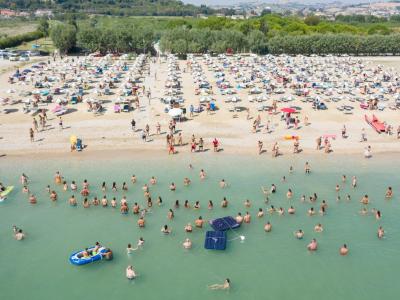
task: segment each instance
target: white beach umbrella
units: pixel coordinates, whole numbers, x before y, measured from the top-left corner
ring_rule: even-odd
[[[178,108],[174,108],[170,110],[169,110],[168,114],[172,117],[178,117],[182,115],[183,111],[182,109]]]

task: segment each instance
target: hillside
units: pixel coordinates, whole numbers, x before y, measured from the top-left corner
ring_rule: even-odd
[[[200,7],[174,0],[78,0],[55,0],[51,1],[47,0],[26,0],[22,1],[8,0],[0,0],[0,8],[16,9],[23,10],[51,9],[55,12],[81,12],[101,14],[112,15],[118,15],[122,16],[126,15],[131,16],[193,16],[199,14],[208,14],[213,13],[211,9],[205,6],[200,6]]]

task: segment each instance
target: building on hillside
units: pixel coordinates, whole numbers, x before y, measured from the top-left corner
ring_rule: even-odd
[[[243,15],[233,15],[229,17],[233,20],[244,20],[245,18],[245,16]]]
[[[17,15],[17,12],[12,10],[6,9],[1,9],[0,11],[0,15],[4,17],[12,17]]]
[[[197,18],[206,19],[208,19],[208,16],[204,14],[197,14]]]
[[[35,11],[34,15],[37,17],[49,17],[53,16],[53,12],[50,10],[43,10],[39,9]]]

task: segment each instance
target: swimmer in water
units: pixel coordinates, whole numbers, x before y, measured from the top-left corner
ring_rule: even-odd
[[[77,203],[76,199],[74,195],[70,195],[72,196],[69,198],[69,204],[72,206],[76,206],[77,204]]]
[[[188,223],[184,228],[185,232],[190,233],[194,230],[193,229],[191,223]]]
[[[198,218],[198,219],[195,220],[195,226],[198,228],[202,228],[204,223],[204,221],[200,215]]]
[[[221,179],[221,181],[219,183],[220,188],[226,188],[227,186],[227,184],[224,179]]]
[[[288,191],[286,195],[287,197],[287,199],[291,199],[293,195],[293,193],[291,189],[288,189]]]
[[[376,220],[380,220],[381,218],[381,214],[380,210],[376,210],[375,213],[375,218]]]
[[[192,247],[192,243],[190,239],[188,238],[187,237],[183,243],[184,250],[185,249],[191,249]]]
[[[184,177],[184,186],[189,186],[191,184],[191,180],[190,179],[186,177],[185,179]]]
[[[291,167],[290,165],[289,169],[289,173],[292,174],[294,170],[292,165]]]
[[[392,187],[389,186],[386,191],[385,195],[385,199],[386,197],[387,199],[392,198],[393,194]]]
[[[260,218],[264,216],[264,212],[262,208],[259,208],[259,210],[257,214],[257,217]]]
[[[319,233],[323,232],[323,228],[322,224],[318,223],[320,224],[315,225],[314,230],[315,232]]]
[[[77,186],[75,182],[76,181],[72,181],[70,187],[72,191],[76,191],[77,190]]]
[[[356,188],[357,184],[357,178],[358,177],[354,176],[352,178],[352,187],[355,188]]]
[[[384,230],[382,226],[381,225],[378,229],[377,235],[379,239],[382,239],[384,236]]]
[[[369,198],[367,194],[365,195],[364,196],[360,201],[362,204],[367,205],[369,204]]]
[[[150,180],[150,184],[153,185],[155,185],[157,182],[156,178],[153,176],[152,176]]]
[[[133,184],[136,183],[137,179],[135,175],[132,175],[131,177],[131,181]]]
[[[223,284],[217,284],[209,285],[208,288],[212,290],[221,290],[219,289],[225,290],[230,288],[231,282],[230,284],[230,279],[229,278],[225,279],[225,280]]]
[[[305,164],[304,170],[305,168],[305,172],[306,174],[310,174],[311,170],[310,164],[307,162]]]
[[[246,212],[246,213],[243,219],[244,223],[250,223],[251,219],[251,214],[250,216],[249,212]]]
[[[131,280],[135,279],[137,275],[136,274],[136,273],[133,268],[133,266],[128,266],[126,269],[126,278],[130,280]]]
[[[140,228],[144,228],[145,226],[145,219],[142,217],[140,217],[137,222],[137,223],[139,227]]]
[[[303,233],[302,229],[300,229],[294,232],[294,236],[298,239],[302,239],[304,236],[304,231]]]
[[[201,180],[204,180],[206,178],[206,174],[204,170],[202,168],[199,175]]]
[[[166,235],[170,234],[172,231],[169,227],[168,229],[168,225],[164,225],[161,229],[161,232],[165,234]]]
[[[36,204],[37,202],[37,200],[34,194],[32,194],[29,196],[29,200],[30,204]]]
[[[221,203],[221,207],[223,208],[227,208],[229,203],[227,199],[225,198],[227,197],[224,197]]]
[[[251,203],[250,200],[246,199],[244,202],[244,206],[247,208],[250,208],[251,207]]]
[[[270,190],[271,193],[276,193],[277,188],[276,188],[275,184],[272,184]]]
[[[288,207],[288,214],[292,214],[291,215],[295,214],[295,208],[292,206],[291,205],[289,209]]]
[[[14,237],[16,240],[20,241],[24,239],[25,238],[25,234],[23,233],[22,229],[18,228],[14,225],[13,227]]]
[[[314,239],[316,238],[312,239],[310,243],[307,245],[307,249],[310,251],[316,251],[318,247],[318,245],[316,239]]]
[[[303,194],[301,198],[300,197],[300,202],[305,202],[306,198],[305,194],[304,196]]]
[[[272,228],[272,226],[270,222],[268,221],[264,226],[265,233],[266,232],[271,232]]]
[[[29,193],[29,188],[26,186],[24,186],[22,190],[23,193]]]
[[[314,216],[315,214],[314,208],[312,206],[308,211],[308,215],[310,216]]]
[[[342,175],[342,182],[345,183],[347,179],[346,176],[347,175]]]
[[[169,209],[168,214],[167,215],[168,219],[172,220],[174,217],[174,213],[172,209]]]
[[[239,212],[236,217],[236,219],[235,217],[236,221],[238,224],[242,224],[243,220],[243,217],[240,212]]]
[[[54,177],[54,180],[56,184],[61,184],[62,180],[62,177],[59,171],[57,171]]]
[[[52,201],[56,201],[58,196],[57,197],[57,193],[53,190],[50,194],[50,198]]]
[[[24,185],[28,184],[28,176],[23,173],[20,178],[20,181],[22,185]]]
[[[213,205],[214,207],[212,200],[209,200],[208,204],[208,208],[209,210],[213,209]]]
[[[132,254],[134,250],[134,247],[133,249],[130,243],[129,243],[126,250],[127,250],[127,254]]]
[[[359,211],[360,215],[364,216],[368,215],[368,211],[366,207],[364,207]]]
[[[172,182],[169,188],[170,188],[170,191],[176,191],[176,186],[174,182]]]
[[[272,204],[268,210],[269,213],[272,214],[276,212],[276,210],[274,206]]]
[[[340,249],[339,251],[340,255],[345,256],[348,254],[349,250],[346,244],[343,244],[343,245]]]
[[[278,211],[279,216],[283,216],[285,212],[285,211],[281,206]]]
[[[337,184],[335,188],[335,191],[338,192],[340,191],[340,186]]]

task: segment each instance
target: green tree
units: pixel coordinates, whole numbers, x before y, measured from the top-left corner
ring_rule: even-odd
[[[47,19],[45,18],[41,18],[38,25],[37,30],[43,34],[44,36],[48,36],[49,34],[49,23]]]
[[[304,23],[310,26],[315,26],[319,24],[320,20],[321,19],[317,16],[313,15],[311,15],[307,16],[304,20]]]
[[[57,23],[52,26],[50,30],[50,36],[56,48],[62,53],[66,53],[68,52],[75,47],[76,41],[76,28],[72,25],[61,23]]]

